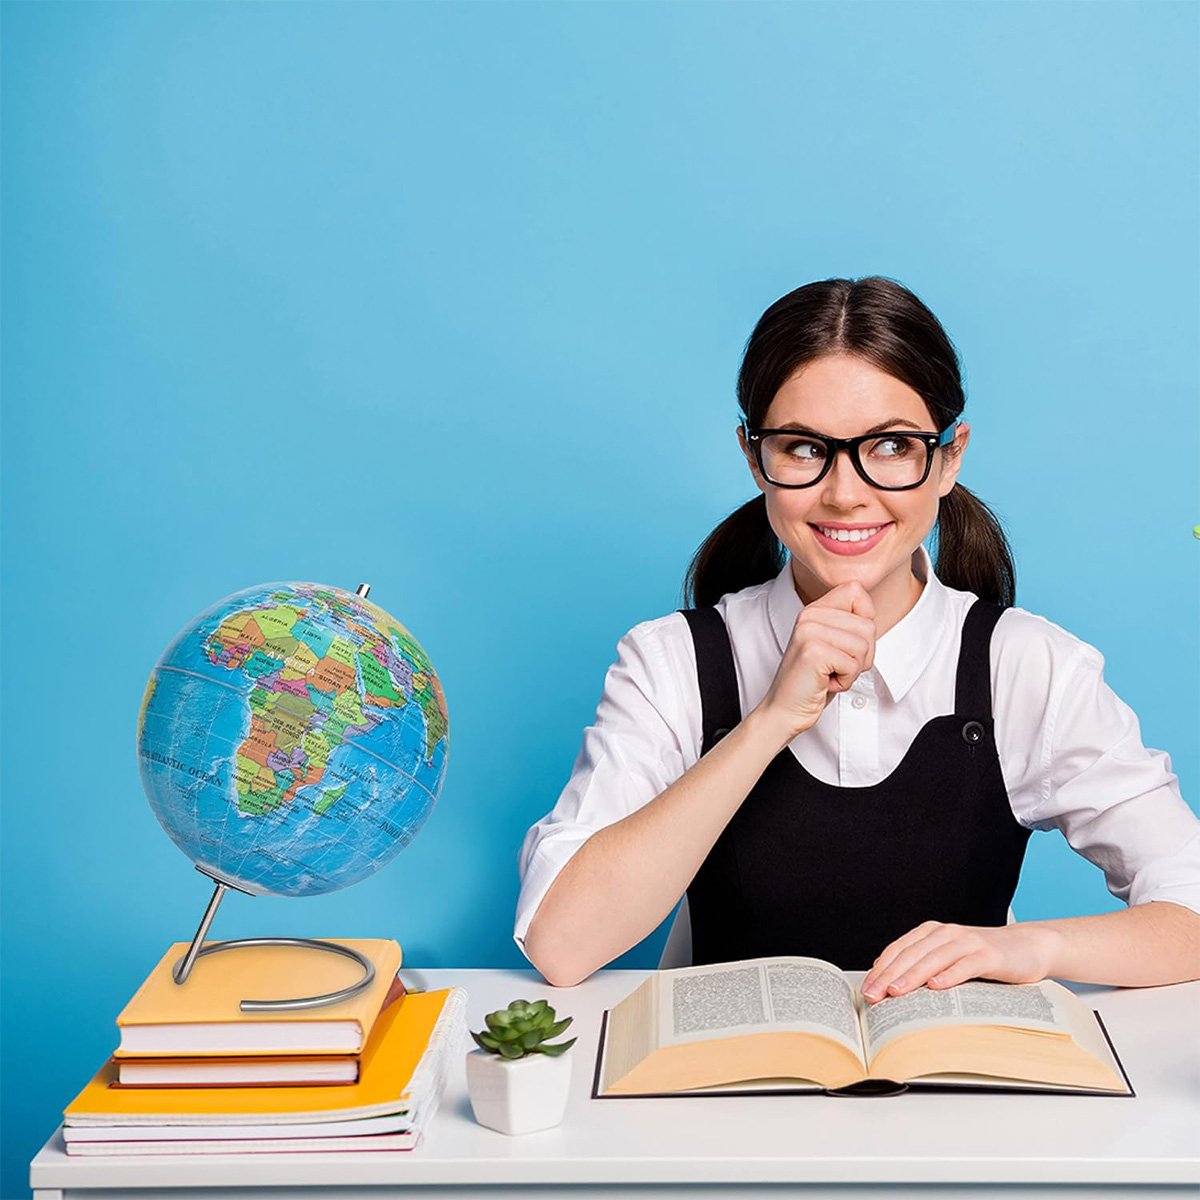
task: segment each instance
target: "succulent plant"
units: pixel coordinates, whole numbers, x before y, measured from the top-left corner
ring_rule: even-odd
[[[479,1033],[470,1030],[473,1039],[481,1049],[510,1060],[522,1058],[537,1053],[553,1056],[561,1055],[577,1040],[575,1036],[565,1043],[550,1045],[545,1043],[563,1032],[574,1018],[568,1017],[556,1022],[554,1009],[544,998],[531,1003],[524,1000],[515,1000],[505,1008],[485,1015],[487,1030]]]

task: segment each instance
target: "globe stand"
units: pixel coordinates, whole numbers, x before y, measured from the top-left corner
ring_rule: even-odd
[[[315,996],[278,999],[244,999],[240,1001],[240,1011],[247,1012],[298,1010],[335,1004],[358,994],[370,986],[375,977],[375,967],[366,956],[347,946],[322,940],[290,937],[233,939],[202,945],[224,893],[231,889],[250,896],[250,893],[210,871],[197,866],[198,871],[214,882],[215,888],[189,949],[173,967],[172,976],[177,985],[185,984],[197,959],[202,956],[243,947],[266,946],[295,946],[337,954],[357,962],[363,969],[363,977],[351,985],[337,991]]]

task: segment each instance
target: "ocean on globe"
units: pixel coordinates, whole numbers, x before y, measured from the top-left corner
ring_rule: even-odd
[[[167,647],[149,677],[137,725],[140,778],[154,813],[170,837],[201,870],[250,894],[319,895],[362,881],[391,860],[419,832],[437,800],[445,775],[449,721],[442,689],[428,657],[408,631],[380,607],[353,592],[318,584],[287,582],[254,586],[218,602],[189,624]]]

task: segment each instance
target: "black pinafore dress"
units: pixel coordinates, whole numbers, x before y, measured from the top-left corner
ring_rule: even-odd
[[[801,955],[825,959],[846,970],[867,970],[887,944],[927,920],[984,926],[1003,926],[1015,891],[1030,831],[1014,818],[1000,770],[992,716],[989,653],[991,634],[1004,608],[978,599],[965,618],[957,668],[954,713],[933,718],[922,727],[895,770],[877,785],[842,788],[816,779],[785,746],[767,768],[718,838],[687,889],[694,965],[778,955]],[[741,720],[737,680],[727,628],[715,608],[683,610],[695,642],[703,718],[703,754]]]

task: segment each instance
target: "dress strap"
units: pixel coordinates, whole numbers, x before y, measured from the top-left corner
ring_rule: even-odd
[[[990,661],[990,642],[995,625],[1005,610],[1002,606],[978,598],[969,609],[963,625],[956,679],[955,715],[989,720],[992,716]]]
[[[735,665],[727,628],[719,612],[713,607],[680,610],[689,624],[696,650],[697,670],[702,708],[703,739],[701,753],[705,754],[742,719]]]

